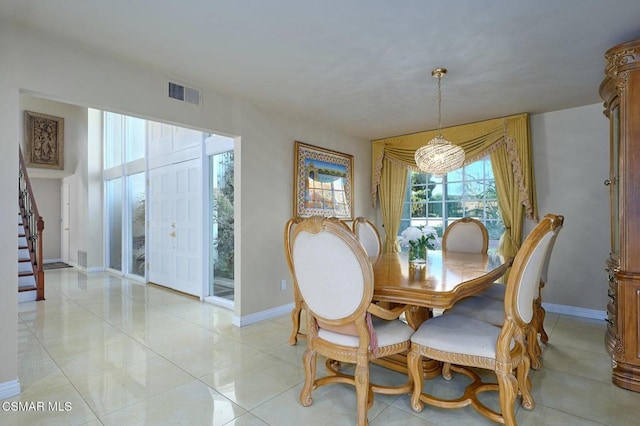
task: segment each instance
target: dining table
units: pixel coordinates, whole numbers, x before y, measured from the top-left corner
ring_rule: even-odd
[[[386,253],[370,258],[372,264],[374,277],[374,291],[373,300],[388,306],[399,305],[408,305],[405,317],[408,324],[415,329],[434,315],[454,306],[454,304],[464,298],[479,294],[501,278],[512,264],[514,258],[508,258],[495,254],[470,253],[435,250],[428,250],[426,261],[422,264],[409,262],[407,252],[395,253]],[[406,371],[406,360],[403,356],[381,359],[378,363],[398,371]],[[440,371],[439,363],[432,362],[425,360],[424,368],[425,378],[435,377]]]

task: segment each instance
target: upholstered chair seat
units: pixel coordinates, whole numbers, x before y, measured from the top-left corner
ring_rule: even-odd
[[[401,321],[389,321],[374,317],[372,321],[373,327],[375,331],[377,341],[378,349],[394,345],[405,343],[411,338],[414,330]],[[318,337],[332,343],[353,348],[357,348],[360,342],[358,336],[336,332],[326,329],[320,328],[318,331]]]
[[[504,307],[504,301],[482,296],[472,296],[459,302],[452,308],[445,311],[445,316],[452,314],[456,314],[471,318],[474,318],[486,322],[495,326],[501,327],[504,323],[505,314]]]
[[[503,301],[506,291],[506,286],[502,283],[495,283],[488,289],[482,293],[482,296],[492,299]]]
[[[475,357],[482,358],[489,364],[495,366],[496,352],[496,345],[501,329],[489,323],[460,315],[453,314],[436,317],[428,320],[429,324],[415,332],[411,339],[413,343],[424,347],[428,347],[435,352],[456,354],[455,357]]]

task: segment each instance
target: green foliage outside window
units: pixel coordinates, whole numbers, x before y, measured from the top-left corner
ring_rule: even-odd
[[[220,164],[224,169],[223,177],[224,181],[220,186],[214,190],[213,215],[213,223],[217,225],[217,238],[214,243],[214,247],[218,253],[218,259],[214,265],[214,275],[221,278],[234,279],[234,180],[233,153],[221,157]]]
[[[415,172],[410,172],[405,201],[405,208],[399,232],[410,226],[428,225],[436,229],[439,237],[443,235],[444,230],[449,223],[462,217],[473,217],[484,223],[487,228],[490,240],[498,240],[504,231],[504,226],[499,211],[496,187],[489,159],[486,158],[441,177]]]

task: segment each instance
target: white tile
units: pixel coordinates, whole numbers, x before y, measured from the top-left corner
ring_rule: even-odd
[[[245,409],[250,410],[286,391],[304,380],[304,373],[301,367],[296,367],[287,362],[265,354],[256,357],[245,359],[228,367],[206,375],[200,378],[205,383]]]
[[[638,424],[638,406],[640,406],[640,393],[624,390],[615,386],[611,383],[607,384],[600,381],[573,375],[550,369],[543,369],[532,379],[532,393],[536,404],[601,423],[609,425],[633,425]]]
[[[121,409],[127,406],[144,400],[159,393],[194,380],[194,377],[167,361],[159,357],[133,364],[100,375],[82,379],[74,380],[74,385],[85,400],[98,415],[104,415]]]
[[[199,381],[195,380],[158,394],[100,418],[105,426],[138,425],[152,425],[156,426],[167,425],[224,425],[246,413],[243,409]]]
[[[356,421],[356,399],[354,387],[348,385],[334,384],[316,389],[312,394],[313,402],[311,406],[303,407],[298,399],[303,385],[296,386],[252,410],[252,413],[270,425],[286,426],[313,425],[352,426]],[[368,419],[372,419],[389,406],[376,399],[368,414]]]

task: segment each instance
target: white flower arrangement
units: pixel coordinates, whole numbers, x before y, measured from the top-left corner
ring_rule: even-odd
[[[421,247],[425,247],[429,249],[434,250],[439,247],[439,241],[437,236],[437,232],[433,227],[425,225],[419,226],[411,226],[402,231],[399,237],[399,241],[402,247],[409,247],[414,248]]]

